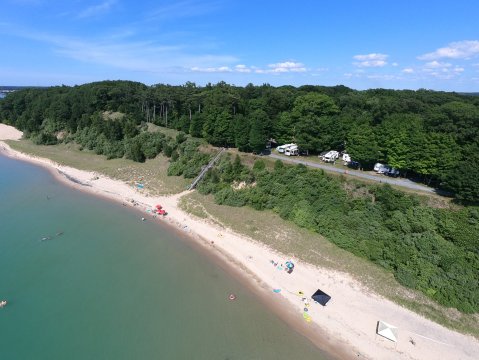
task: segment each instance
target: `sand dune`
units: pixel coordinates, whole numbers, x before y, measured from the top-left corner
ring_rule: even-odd
[[[20,140],[23,134],[22,132],[11,126],[6,125],[0,123],[0,140]]]
[[[129,206],[135,206],[143,214],[138,214],[139,218],[144,217],[149,221],[162,221],[187,234],[211,253],[219,256],[234,269],[245,276],[253,288],[295,328],[307,336],[321,347],[343,359],[477,359],[479,355],[479,340],[447,329],[369,291],[347,274],[312,266],[297,259],[288,257],[252,240],[210,222],[196,218],[182,211],[178,206],[178,201],[186,192],[172,196],[151,197],[122,182],[94,173],[59,165],[47,159],[35,158],[12,150],[6,143],[0,142],[0,151],[10,157],[31,162],[51,169],[58,179],[76,188],[109,198]],[[298,292],[302,291],[308,300],[318,287],[333,297],[325,308],[310,301],[307,313],[312,322],[305,321],[304,312],[305,304]],[[399,338],[397,344],[375,334],[377,320],[383,320],[398,327]],[[0,139],[18,138],[18,132],[10,127],[0,124]],[[154,217],[145,210],[153,208],[157,204],[161,204],[169,213],[166,218]],[[296,265],[292,275],[277,268],[288,260],[292,260]],[[270,261],[278,262],[277,267]]]

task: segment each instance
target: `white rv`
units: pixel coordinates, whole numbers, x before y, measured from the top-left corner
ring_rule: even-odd
[[[296,144],[292,144],[284,150],[284,154],[288,156],[295,156],[299,155],[299,149],[297,145]]]
[[[286,149],[293,145],[296,145],[294,144],[284,144],[286,145],[281,145],[276,148],[276,150],[280,153],[284,153]]]

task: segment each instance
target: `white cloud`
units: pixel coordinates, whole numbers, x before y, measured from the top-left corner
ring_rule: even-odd
[[[400,65],[396,62],[393,62],[391,65],[395,67],[399,66]]]
[[[380,60],[376,60],[372,61],[368,61],[356,62],[353,64],[359,67],[382,67],[386,65],[387,63],[386,61]]]
[[[392,80],[396,80],[401,78],[397,76],[389,74],[373,74],[365,76],[369,79],[376,80],[385,80],[387,81]]]
[[[220,67],[208,67],[204,68],[198,67],[194,67],[190,68],[191,71],[196,72],[216,73],[225,73],[234,71],[229,67],[227,66],[222,66]]]
[[[77,17],[80,18],[87,18],[95,16],[108,12],[111,8],[116,2],[116,0],[107,0],[97,5],[91,6],[80,12]]]
[[[410,68],[405,68],[401,71],[404,73],[410,74],[414,73],[414,69]]]
[[[468,59],[475,56],[479,55],[479,41],[475,40],[466,40],[462,41],[449,43],[447,47],[440,48],[433,52],[422,55],[417,58],[420,60],[434,60],[443,58],[460,59]]]
[[[267,68],[259,68],[255,66],[249,66],[242,64],[235,65],[233,68],[227,66],[213,67],[207,67],[193,66],[189,68],[190,71],[199,72],[230,72],[245,73],[268,74],[276,74],[296,72],[306,72],[307,70],[303,63],[291,61],[287,61],[285,62],[275,63],[267,65]]]
[[[369,53],[371,54],[357,55],[353,56],[354,59],[359,61],[358,62],[354,62],[353,64],[358,67],[382,67],[386,65],[388,56],[389,55],[377,53]]]
[[[291,61],[287,61],[285,62],[270,64],[267,66],[271,69],[269,70],[265,70],[265,72],[275,73],[296,72],[306,72],[307,70],[302,63],[298,62]]]
[[[450,67],[452,66],[447,66],[445,67],[427,68],[423,68],[423,74],[434,77],[438,79],[445,80],[449,80],[455,78],[465,71],[463,70],[466,70],[462,67],[458,66]]]
[[[375,53],[369,53],[371,54],[361,55],[356,55],[352,57],[355,59],[361,61],[381,60],[386,60],[388,57],[389,56],[385,54]]]
[[[452,64],[448,63],[443,63],[435,60],[424,64],[425,67],[431,69],[443,68],[447,68],[452,66]]]
[[[245,73],[251,73],[252,71],[252,69],[247,67],[247,66],[243,64],[239,64],[234,67],[234,69],[236,72]]]

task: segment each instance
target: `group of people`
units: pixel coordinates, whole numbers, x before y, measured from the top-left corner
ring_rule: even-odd
[[[294,268],[294,263],[291,261],[286,261],[285,264],[284,268],[282,263],[278,267],[278,262],[276,262],[273,260],[269,261],[276,267],[280,270],[284,270],[283,269],[288,273],[291,274]]]

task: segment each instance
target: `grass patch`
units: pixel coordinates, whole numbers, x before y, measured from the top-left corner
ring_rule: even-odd
[[[202,219],[207,219],[209,216],[204,207],[197,201],[188,196],[184,196],[180,198],[179,203],[179,207],[190,214]]]
[[[182,209],[196,216],[219,223],[270,247],[288,256],[294,256],[313,265],[348,273],[365,287],[365,291],[370,290],[436,322],[447,327],[479,338],[479,314],[463,314],[456,310],[445,308],[435,303],[419,292],[404,287],[397,283],[393,275],[382,268],[368,261],[339,248],[320,235],[297,226],[280,218],[277,214],[271,211],[258,211],[248,207],[232,207],[215,204],[213,195],[204,196],[195,192],[182,198],[180,205]]]
[[[174,139],[180,132],[180,131],[173,129],[160,126],[156,125],[152,123],[147,123],[148,131],[151,132],[160,132]]]
[[[29,140],[23,140],[19,141],[8,141],[8,144],[14,149],[30,155],[46,158],[50,159],[62,165],[70,166],[78,169],[97,172],[112,178],[123,181],[134,186],[136,181],[143,182],[145,191],[152,195],[161,195],[178,193],[184,190],[189,185],[190,181],[181,177],[171,176],[167,176],[167,169],[169,165],[169,159],[159,154],[155,159],[148,160],[144,163],[139,163],[126,159],[115,159],[107,160],[105,156],[97,155],[90,151],[80,151],[78,145],[71,143],[46,146],[36,145]]]

